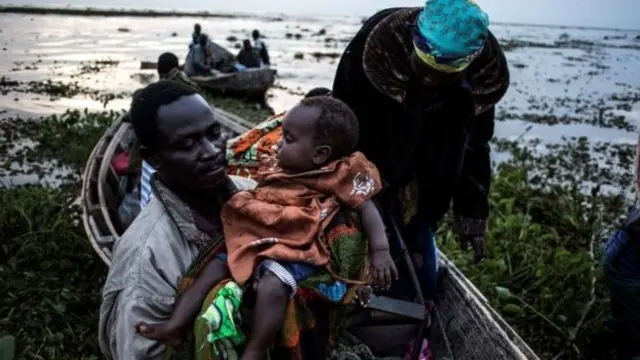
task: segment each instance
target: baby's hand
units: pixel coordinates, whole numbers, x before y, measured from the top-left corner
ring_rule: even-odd
[[[373,249],[371,257],[371,265],[369,273],[369,282],[375,287],[379,289],[388,289],[391,285],[393,281],[398,279],[398,272],[394,262],[388,249]]]

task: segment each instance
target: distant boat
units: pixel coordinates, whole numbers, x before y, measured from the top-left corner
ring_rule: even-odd
[[[444,254],[440,254],[441,282],[436,311],[428,338],[431,344],[435,360],[474,360],[478,359],[505,360],[540,360],[532,350],[491,306],[488,301],[481,293]],[[113,247],[125,230],[119,219],[118,208],[124,195],[120,189],[120,179],[112,166],[112,158],[126,148],[132,130],[130,124],[120,121],[110,127],[96,145],[88,159],[83,176],[82,201],[84,227],[92,247],[107,266],[111,265]],[[346,332],[368,346],[378,355],[385,356],[402,354],[407,343],[421,335],[425,308],[420,296],[413,302],[381,296],[373,299],[367,308],[357,308],[347,320]],[[237,135],[246,131],[252,126],[248,121],[221,110],[216,111],[222,126],[231,135]],[[404,251],[404,264],[408,264],[408,273],[415,287],[419,288],[408,253]],[[395,223],[387,224],[391,231],[397,231]],[[401,249],[405,244],[400,240]],[[417,359],[417,351],[412,359]]]
[[[204,90],[215,96],[220,96],[240,98],[247,98],[251,100],[260,101],[264,100],[265,95],[269,88],[273,85],[277,71],[271,68],[251,68],[243,71],[229,73],[225,73],[214,71],[212,75],[208,76],[195,76],[189,77]],[[157,62],[141,61],[141,70],[157,70]]]

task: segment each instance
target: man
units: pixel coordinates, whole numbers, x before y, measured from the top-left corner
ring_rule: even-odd
[[[250,40],[245,39],[241,49],[236,57],[239,64],[245,68],[259,68],[261,65],[260,60],[257,53],[251,44]]]
[[[189,46],[190,49],[195,45],[199,43],[199,38],[201,34],[202,31],[201,26],[198,22],[194,26],[194,30],[192,34],[192,41]]]
[[[194,88],[176,81],[160,80],[135,93],[129,113],[134,130],[141,144],[141,155],[158,170],[152,181],[155,197],[141,212],[115,246],[112,266],[105,284],[100,312],[99,339],[101,349],[106,359],[163,359],[165,345],[144,338],[136,334],[136,324],[143,322],[152,324],[167,321],[173,308],[178,282],[201,252],[213,246],[220,238],[219,210],[235,190],[252,188],[256,184],[249,180],[227,176],[225,162],[225,138],[210,106]]]
[[[184,71],[188,76],[211,75],[211,70],[209,56],[207,50],[209,42],[209,37],[203,33],[198,38],[198,42],[193,46],[190,49],[185,61],[185,67]]]
[[[134,138],[130,147],[130,151],[129,170],[133,173],[140,173],[139,200],[139,208],[143,208],[151,201],[153,194],[151,184],[151,176],[155,173],[155,169],[147,162],[141,159],[139,151],[140,145],[139,141]],[[180,70],[177,56],[169,52],[165,52],[159,56],[157,63],[157,69],[160,79],[175,80],[191,86],[200,92],[199,87],[193,82]]]
[[[262,39],[260,32],[256,29],[257,30],[253,30],[252,35],[254,42],[253,48],[257,55],[260,60],[260,66],[270,66],[270,61],[268,51],[266,46]]]

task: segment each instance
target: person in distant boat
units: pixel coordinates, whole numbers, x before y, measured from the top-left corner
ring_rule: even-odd
[[[260,60],[257,53],[251,44],[250,40],[246,39],[243,41],[243,45],[237,56],[238,63],[247,68],[256,68],[260,67]]]
[[[268,51],[266,46],[259,31],[257,29],[252,31],[252,37],[254,41],[253,46],[259,58],[261,67],[270,65],[270,60]]]
[[[191,48],[186,58],[184,72],[189,76],[204,76],[211,75],[211,65],[212,61],[210,52],[209,39],[207,35],[202,32],[198,38],[199,42],[192,47]]]
[[[169,52],[166,52],[161,54],[158,58],[157,65],[157,71],[160,79],[166,79],[169,75],[175,69],[179,69],[179,61],[177,56],[173,53]]]
[[[192,40],[189,46],[189,48],[191,48],[197,44],[199,44],[199,38],[201,34],[202,31],[201,26],[198,22],[194,26],[194,30],[192,34]]]
[[[360,120],[361,135],[358,147],[380,170],[387,192],[386,197],[390,203],[400,194],[404,194],[404,219],[408,221],[405,238],[418,240],[409,244],[423,287],[423,292],[427,300],[435,299],[437,276],[437,253],[434,234],[452,201],[456,229],[463,247],[472,244],[477,262],[484,257],[484,241],[489,210],[488,201],[491,173],[489,140],[493,137],[495,107],[509,87],[509,71],[504,54],[497,40],[488,29],[489,21],[487,14],[472,0],[427,0],[423,7],[385,9],[368,18],[345,50],[337,68],[333,86],[333,95],[350,105]]]
[[[180,68],[177,56],[174,54],[169,52],[165,52],[159,56],[158,61],[157,69],[160,80],[165,79],[179,81],[184,83],[195,88],[201,93],[201,90],[196,83],[191,80]]]
[[[156,197],[141,212],[115,246],[112,265],[103,289],[99,325],[99,342],[102,353],[108,359],[124,360],[161,359],[165,357],[165,345],[145,338],[136,333],[136,324],[143,322],[151,324],[165,321],[171,315],[179,281],[187,272],[202,250],[215,245],[220,239],[220,223],[219,216],[222,206],[235,191],[253,188],[255,184],[252,180],[227,176],[225,162],[225,137],[210,105],[191,86],[171,80],[160,80],[137,92],[133,99],[129,113],[135,132],[143,147],[143,157],[157,168],[158,172],[151,180]],[[226,268],[221,264],[211,276],[226,276]]]

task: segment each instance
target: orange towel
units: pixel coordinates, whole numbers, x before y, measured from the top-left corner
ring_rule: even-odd
[[[266,258],[288,262],[304,262],[319,266],[328,265],[330,252],[322,232],[342,205],[356,209],[381,190],[381,184],[378,171],[372,163],[368,161],[362,153],[356,152],[350,156],[333,162],[320,169],[298,174],[286,174],[280,169],[263,173],[260,185],[254,190],[237,193],[223,208],[221,215],[228,255],[228,263],[233,279],[243,285],[251,276],[260,259]]]

